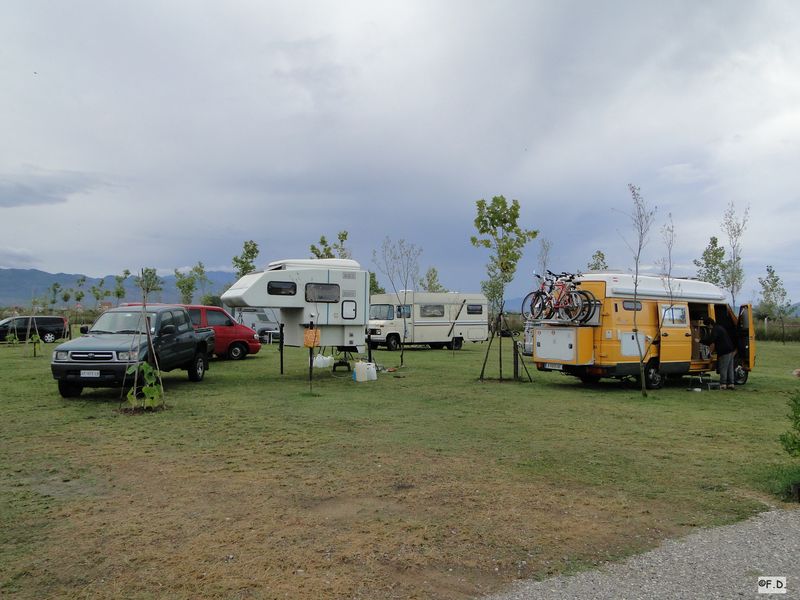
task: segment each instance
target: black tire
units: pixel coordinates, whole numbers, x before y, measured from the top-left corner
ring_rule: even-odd
[[[521,308],[521,314],[523,319],[527,320],[533,318],[533,311],[532,309],[535,297],[538,292],[529,292],[523,300]]]
[[[458,351],[462,349],[463,345],[463,338],[458,337],[453,339],[450,345],[452,349],[453,350]]]
[[[400,345],[400,338],[396,334],[388,335],[386,342],[386,346],[387,350],[391,351],[395,351],[399,349]]]
[[[664,376],[659,372],[657,362],[652,361],[645,365],[644,371],[645,385],[646,389],[660,389],[664,383]]]
[[[743,385],[747,382],[749,373],[741,364],[736,364],[734,371],[734,385]]]
[[[580,294],[583,300],[583,309],[581,315],[579,315],[578,320],[582,325],[592,319],[596,310],[595,297],[591,292],[584,290],[578,290],[577,293]]]
[[[56,341],[56,335],[52,332],[46,332],[41,335],[42,342],[47,343],[52,343]]]
[[[227,357],[231,360],[241,360],[245,358],[247,354],[247,349],[245,345],[241,343],[237,342],[230,345],[227,353]]]
[[[563,305],[558,308],[558,315],[562,320],[571,321],[569,322],[576,321],[583,312],[583,299],[579,292],[573,290],[569,292],[566,300]]]
[[[192,360],[188,369],[188,377],[191,382],[199,382],[203,380],[206,369],[206,359],[205,355],[201,353],[197,353]]]
[[[83,388],[84,387],[78,384],[64,381],[58,381],[58,388],[60,395],[64,398],[73,398],[78,397],[82,392]]]
[[[532,318],[535,319],[546,319],[552,317],[552,303],[549,295],[543,292],[539,291],[535,293],[531,308]]]

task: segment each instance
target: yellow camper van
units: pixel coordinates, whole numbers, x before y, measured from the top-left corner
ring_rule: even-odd
[[[709,283],[688,279],[639,276],[634,300],[634,278],[632,274],[607,272],[591,272],[576,278],[577,289],[589,291],[596,298],[593,315],[583,324],[553,320],[534,322],[530,328],[533,361],[540,371],[558,371],[575,376],[586,382],[595,382],[602,378],[621,378],[639,375],[639,347],[644,353],[646,387],[653,389],[661,387],[666,377],[703,374],[716,370],[717,358],[708,345],[703,319],[709,316],[725,328],[738,346],[735,371],[735,384],[744,384],[755,362],[755,342],[751,305],[743,305],[737,315],[726,301],[726,292]]]

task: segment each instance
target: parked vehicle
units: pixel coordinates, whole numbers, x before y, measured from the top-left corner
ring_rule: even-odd
[[[68,337],[69,331],[67,319],[63,316],[51,315],[36,315],[34,316],[24,316],[10,317],[0,321],[0,341],[5,341],[9,334],[15,335],[18,340],[25,341],[36,333],[44,343],[52,343],[59,339]]]
[[[725,328],[738,347],[735,381],[737,385],[744,384],[755,363],[756,351],[751,305],[743,305],[737,315],[726,301],[726,292],[709,283],[688,279],[639,276],[634,300],[634,276],[626,273],[599,272],[586,274],[575,280],[577,285],[593,294],[598,304],[592,318],[583,325],[552,319],[529,323],[526,327],[526,345],[532,349],[534,362],[540,371],[558,371],[578,377],[585,382],[594,382],[604,377],[620,378],[639,375],[639,347],[643,352],[645,363],[645,383],[648,388],[660,388],[666,376],[699,375],[716,370],[717,358],[705,343],[704,317],[710,317]]]
[[[368,274],[356,261],[347,259],[297,259],[271,262],[264,271],[251,273],[242,277],[222,295],[222,301],[227,305],[235,308],[256,307],[276,308],[280,322],[284,325],[284,345],[304,347],[306,330],[312,326],[319,331],[319,345],[335,347],[342,350],[364,352],[365,330],[369,305],[368,294]]]
[[[163,371],[185,368],[191,381],[201,381],[208,367],[208,356],[214,351],[214,331],[210,329],[194,329],[185,307],[168,305],[148,305],[144,311],[141,307],[128,306],[112,309],[103,313],[90,328],[84,326],[80,329],[83,336],[57,346],[52,357],[51,370],[62,397],[75,397],[80,395],[84,387],[123,387],[133,385],[133,376],[127,373],[128,367],[148,361],[149,357],[147,336],[148,326],[158,368]]]
[[[433,348],[461,349],[464,341],[486,341],[489,335],[487,298],[482,294],[447,292],[442,293],[402,291],[397,294],[379,294],[371,296],[370,316],[368,331],[370,342],[374,347],[385,345],[388,350],[397,350],[401,344],[412,345],[427,345]]]
[[[222,308],[215,306],[193,305],[183,305],[188,311],[192,323],[195,328],[211,327],[215,334],[215,342],[214,353],[218,356],[228,358],[232,360],[239,360],[244,358],[249,354],[257,354],[261,347],[258,334],[251,328],[239,323],[228,313]]]

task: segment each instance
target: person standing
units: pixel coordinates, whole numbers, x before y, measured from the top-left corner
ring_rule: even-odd
[[[720,389],[735,389],[734,382],[734,359],[736,351],[736,347],[733,343],[727,331],[710,317],[705,317],[704,324],[711,329],[709,337],[712,346],[718,357],[718,368],[720,375]]]

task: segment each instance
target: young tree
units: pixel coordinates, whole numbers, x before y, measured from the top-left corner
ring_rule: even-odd
[[[237,279],[238,279],[255,270],[255,260],[260,252],[257,244],[254,240],[249,240],[244,242],[243,247],[243,251],[241,255],[233,257],[232,262]]]
[[[144,297],[148,297],[152,293],[163,290],[163,280],[158,276],[155,268],[142,268],[139,276],[134,276],[134,283],[142,292]]]
[[[86,280],[86,276],[80,276],[76,281],[75,299],[77,303],[81,303],[84,297],[85,297],[85,293],[83,289],[82,289],[85,284]]]
[[[209,283],[210,285],[210,279],[208,278],[206,270],[204,264],[198,260],[198,263],[191,269],[191,273],[195,276],[195,278],[200,290],[201,296],[206,296],[206,288]]]
[[[49,294],[48,303],[51,307],[51,311],[57,302],[59,293],[62,287],[60,283],[54,282],[49,289]]]
[[[176,289],[177,288],[183,304],[192,304],[193,299],[197,286],[197,277],[193,269],[186,273],[182,273],[176,268],[174,272]]]
[[[490,204],[483,199],[476,201],[477,214],[474,223],[478,235],[471,237],[472,246],[488,248],[491,252],[487,269],[488,279],[480,283],[494,316],[495,325],[492,340],[501,333],[502,328],[500,324],[504,302],[505,288],[512,280],[525,245],[538,235],[538,231],[521,228],[518,223],[520,214],[519,200],[513,199],[510,206],[503,195],[493,197]],[[498,356],[500,377],[502,381],[502,338],[501,336]],[[491,345],[490,339],[480,377],[483,379]]]
[[[658,262],[661,269],[661,278],[669,299],[670,312],[674,304],[674,293],[679,290],[680,284],[672,277],[673,265],[673,253],[676,237],[674,224],[672,214],[669,212],[667,222],[661,227],[661,236],[665,246],[666,254]],[[660,318],[672,318],[671,311],[669,315],[660,315]]]
[[[549,258],[552,245],[551,241],[543,237],[540,240],[538,259],[538,273],[543,276],[546,275],[549,265]]]
[[[90,292],[96,301],[96,307],[99,307],[101,301],[111,295],[111,290],[105,289],[104,285],[105,283],[105,279],[100,279],[98,284],[91,286]]]
[[[319,245],[311,244],[310,249],[312,257],[320,259],[331,258],[350,259],[352,255],[349,249],[345,245],[349,233],[345,230],[338,233],[336,241],[331,246],[325,236],[320,236]]]
[[[125,282],[130,275],[130,271],[126,268],[121,275],[115,276],[115,284],[114,295],[117,300],[117,307],[121,300],[125,298],[126,292],[124,285]]]
[[[772,265],[767,265],[766,269],[767,273],[766,277],[759,277],[758,280],[762,288],[760,308],[770,318],[777,320],[781,323],[782,336],[782,341],[785,345],[785,319],[790,315],[792,307],[792,303],[780,278],[776,273]]]
[[[633,201],[633,211],[628,216],[633,227],[636,242],[632,243],[622,238],[632,253],[634,261],[634,305],[638,300],[639,271],[641,263],[642,253],[648,241],[649,233],[655,217],[656,208],[650,209],[641,194],[639,187],[632,184],[627,185]],[[647,382],[644,363],[645,353],[638,330],[637,316],[639,311],[633,310],[633,332],[635,336],[639,357],[639,378],[643,397],[647,397]],[[660,385],[660,378],[656,365],[650,365],[647,370],[651,385]]]
[[[723,216],[722,227],[728,238],[729,257],[725,262],[722,275],[723,287],[731,294],[732,304],[736,308],[735,298],[744,283],[744,273],[741,262],[742,238],[749,219],[749,206],[745,207],[742,217],[738,218],[735,211],[735,206],[732,201],[728,206]]]
[[[422,290],[426,292],[447,292],[448,290],[439,282],[438,271],[435,267],[430,267],[426,272],[424,277],[419,281],[419,285]]]
[[[719,286],[723,286],[723,273],[725,265],[725,247],[719,246],[717,237],[711,236],[708,246],[704,250],[700,259],[694,259],[693,264],[698,268],[697,273],[697,278],[703,281]]]
[[[608,265],[606,261],[606,257],[602,251],[598,249],[592,256],[591,259],[587,265],[587,270],[603,271],[608,269]]]
[[[387,236],[382,244],[380,253],[373,250],[373,260],[379,271],[386,276],[399,304],[404,305],[408,304],[408,294],[412,292],[412,286],[419,280],[419,258],[423,250],[417,246],[402,239],[394,242]],[[409,316],[406,311],[402,311],[402,316],[404,323],[404,331],[401,348],[400,365],[404,366],[404,352],[407,328],[406,321]]]
[[[493,197],[490,204],[483,199],[476,201],[477,215],[474,222],[478,235],[470,238],[473,246],[486,248],[492,251],[487,268],[490,283],[486,287],[492,289],[494,294],[499,294],[500,303],[502,304],[505,288],[513,279],[519,259],[526,244],[536,238],[538,231],[523,229],[518,224],[520,209],[519,201],[514,199],[510,206],[503,195]]]
[[[370,272],[369,287],[370,285],[370,295],[382,294],[386,293],[384,288],[380,285],[374,272]]]

